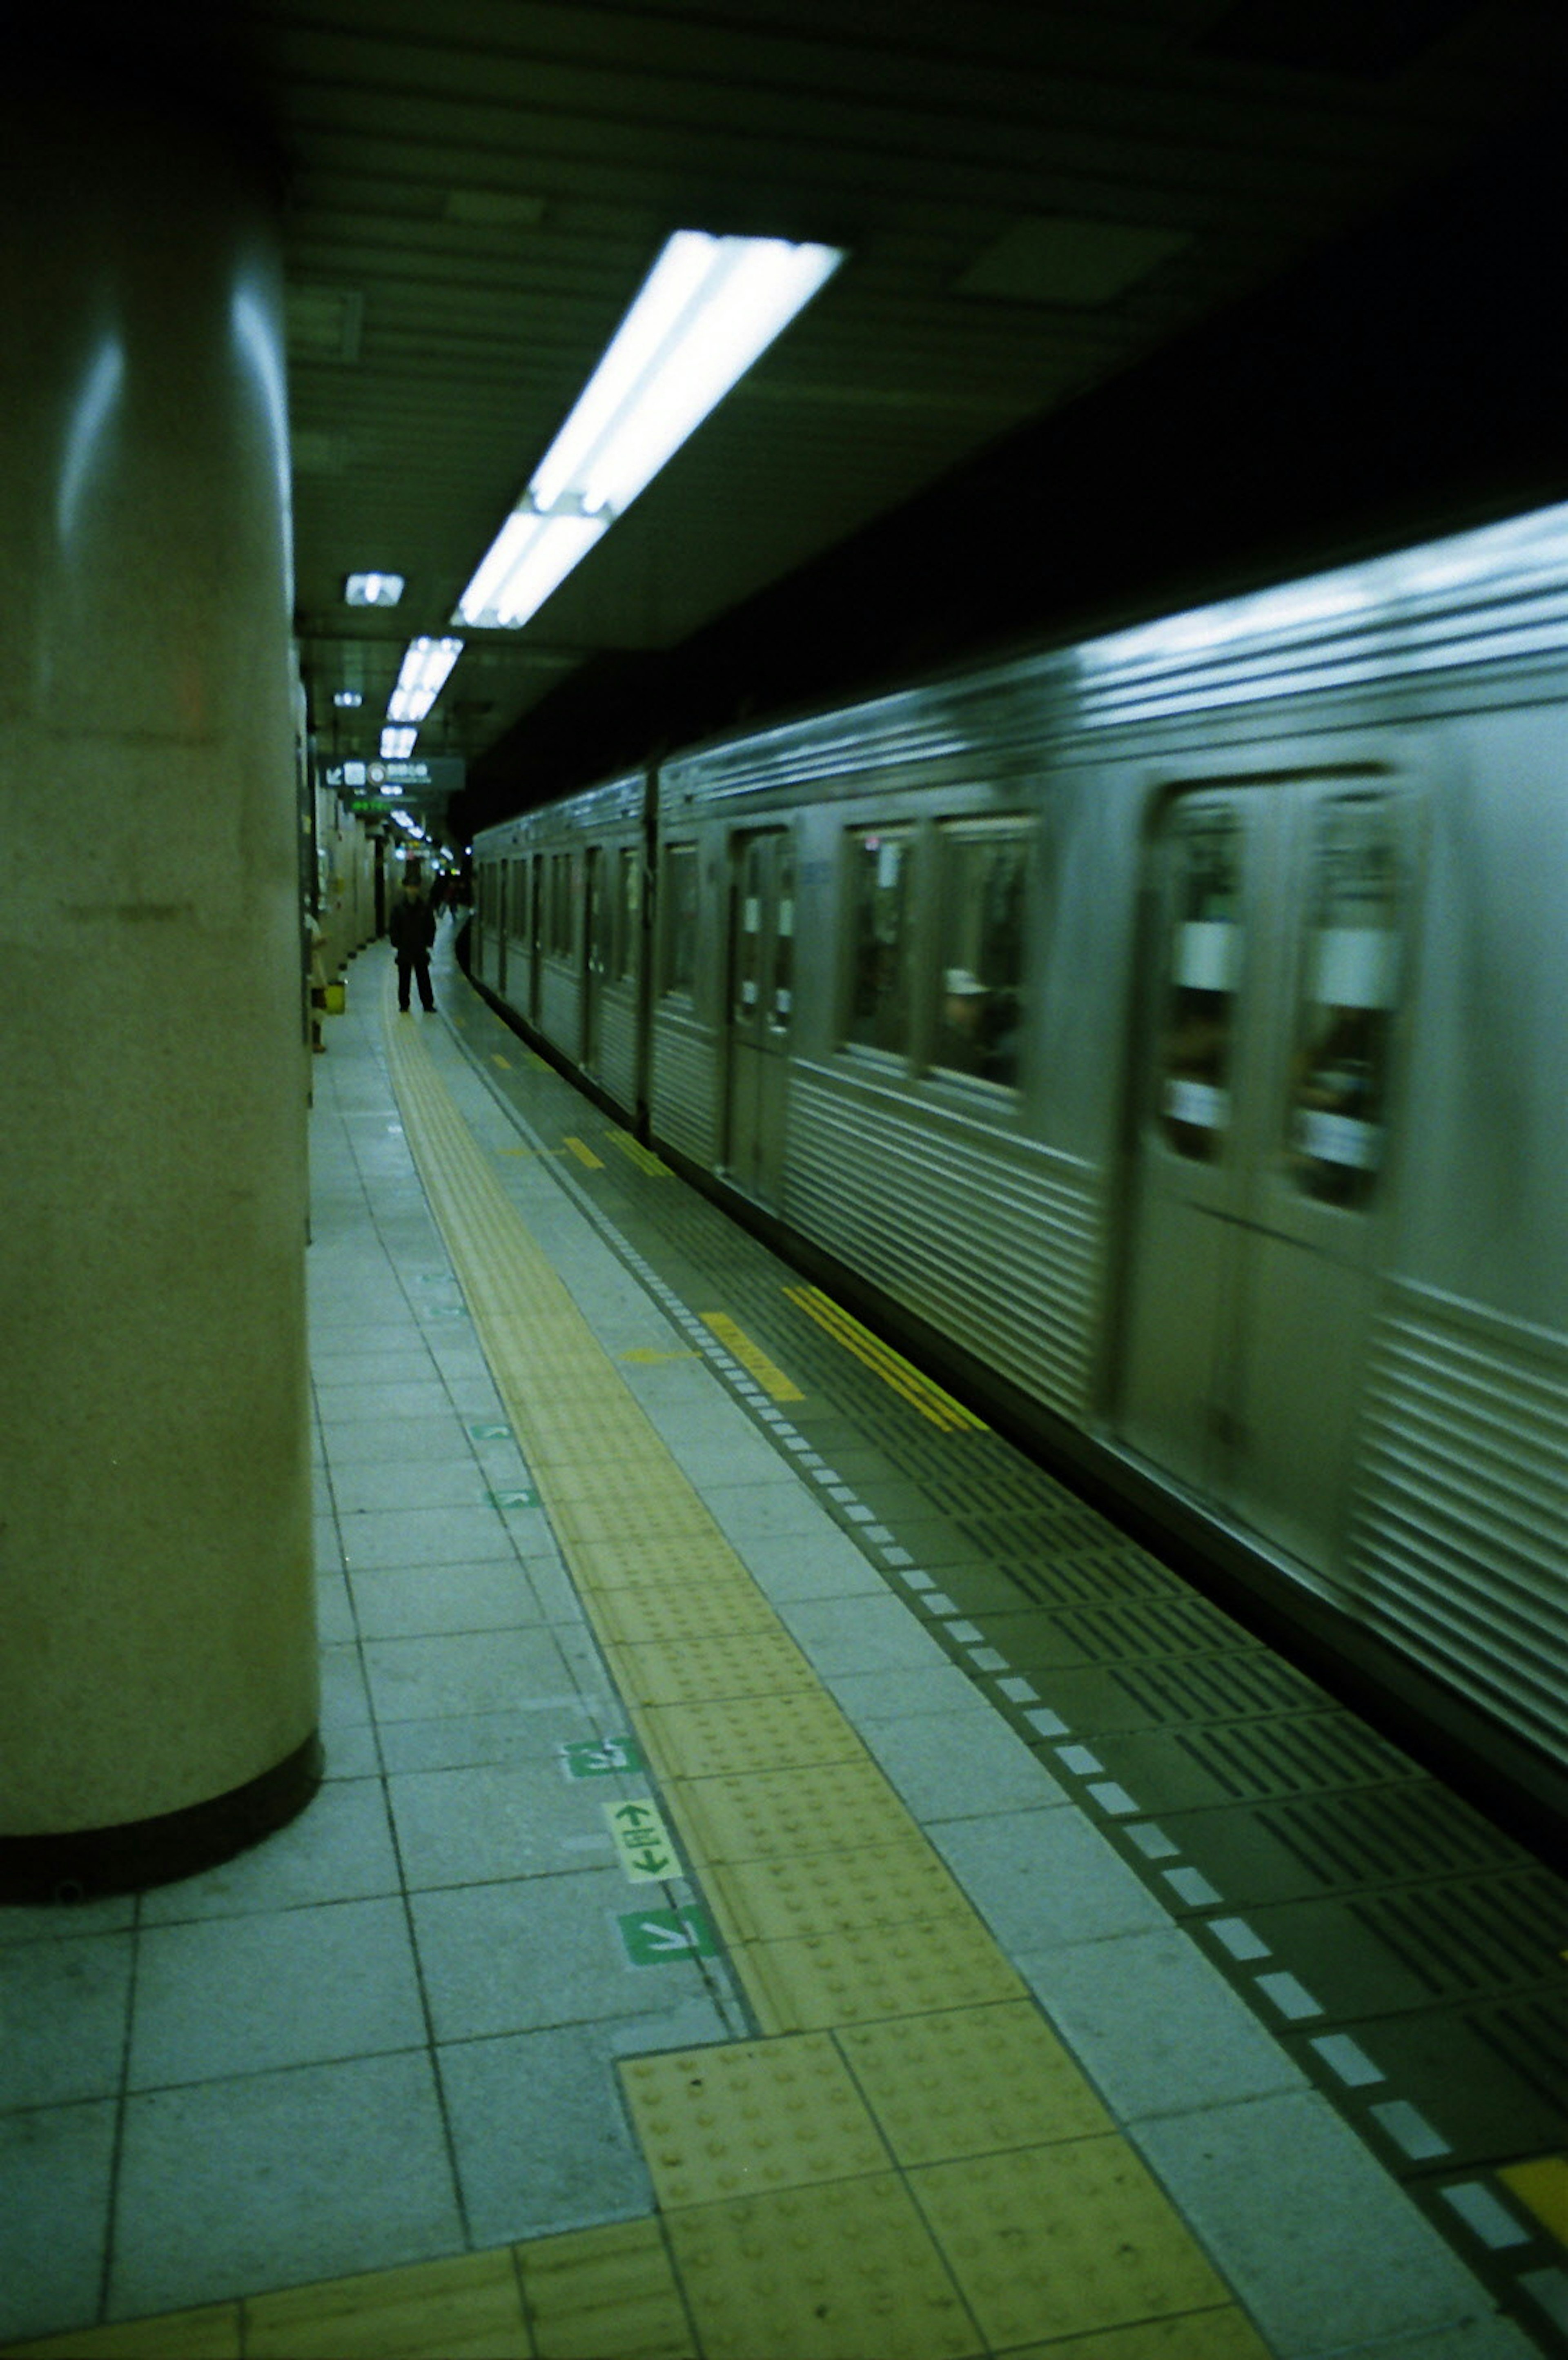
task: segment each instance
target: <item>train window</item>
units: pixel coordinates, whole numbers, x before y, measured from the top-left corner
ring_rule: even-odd
[[[938,831],[941,887],[940,989],[933,1059],[938,1067],[1014,1088],[1017,1084],[1019,1038],[1023,1003],[1023,956],[1027,835],[1022,825],[1004,823],[944,825]]]
[[[1235,814],[1221,807],[1199,803],[1179,811],[1171,833],[1170,932],[1167,965],[1167,1000],[1158,1117],[1168,1145],[1193,1161],[1215,1161],[1221,1153],[1231,1118],[1229,1079],[1234,1012],[1241,960],[1240,891],[1242,833]]]
[[[632,978],[636,971],[641,914],[641,867],[636,848],[623,846],[617,851],[614,892],[615,920],[611,978],[622,982]]]
[[[844,1038],[850,1043],[896,1054],[907,1053],[909,1028],[907,970],[913,846],[909,831],[883,829],[850,836],[851,968],[850,1003]]]
[[[1381,1160],[1391,1030],[1399,978],[1398,864],[1387,799],[1362,794],[1328,799],[1317,810],[1288,1119],[1288,1147],[1298,1184],[1305,1195],[1348,1207],[1364,1207],[1375,1189]]]
[[[571,855],[562,853],[552,856],[551,864],[551,917],[549,945],[552,954],[562,958],[571,957],[574,938],[573,866]]]
[[[663,993],[691,995],[695,990],[698,893],[697,858],[695,846],[667,847],[664,853],[664,926],[662,967]]]

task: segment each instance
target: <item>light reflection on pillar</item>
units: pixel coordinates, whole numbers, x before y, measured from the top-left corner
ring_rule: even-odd
[[[291,483],[287,394],[274,314],[252,289],[243,283],[236,289],[231,306],[231,327],[236,346],[258,389],[269,428],[281,515],[287,519],[291,516]],[[293,597],[291,537],[290,533],[288,603],[291,609]]]
[[[75,536],[80,508],[110,422],[120,404],[126,373],[124,343],[116,331],[106,332],[88,366],[84,380],[72,410],[60,475],[57,501],[57,530],[61,546],[67,549]]]

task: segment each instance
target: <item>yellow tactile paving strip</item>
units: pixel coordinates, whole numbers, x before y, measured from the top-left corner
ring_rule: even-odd
[[[790,1638],[602,1351],[467,1131],[420,1035],[389,1022],[389,1055],[409,1139],[508,1412],[578,1588],[765,2039],[732,2051],[629,2060],[621,2069],[704,2351],[708,2354],[969,2353],[1224,2307],[1228,2291],[1044,2022],[982,1922]],[[930,2090],[951,2076],[968,2101],[958,2125],[920,2144],[911,2125],[943,2114]],[[932,1389],[930,1407],[965,1416]]]
[[[522,2355],[531,2360],[965,2360],[994,2351],[1053,2360],[1269,2360],[1266,2347],[1060,2043],[963,1893],[812,1671],[601,1349],[472,1138],[420,1036],[389,1015],[389,1053],[407,1134],[508,1414],[677,1831],[764,2038],[624,2062],[619,2070],[661,2207],[653,2219],[16,2348],[58,2357],[237,2355]]]

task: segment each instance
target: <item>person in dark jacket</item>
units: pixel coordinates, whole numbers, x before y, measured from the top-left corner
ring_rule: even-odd
[[[400,1011],[410,1012],[411,977],[417,980],[422,1006],[426,1012],[433,1012],[434,1005],[429,969],[429,955],[435,937],[435,920],[416,882],[411,880],[404,882],[402,899],[391,910],[388,930],[396,955]]]

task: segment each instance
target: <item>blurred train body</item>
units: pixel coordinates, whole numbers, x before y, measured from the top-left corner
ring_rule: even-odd
[[[1069,1457],[1185,1535],[1206,1533],[1279,1610],[1450,1707],[1529,1782],[1563,1793],[1568,1687],[1568,508],[703,747],[489,831],[476,846],[475,978],[647,1136],[899,1313]]]

